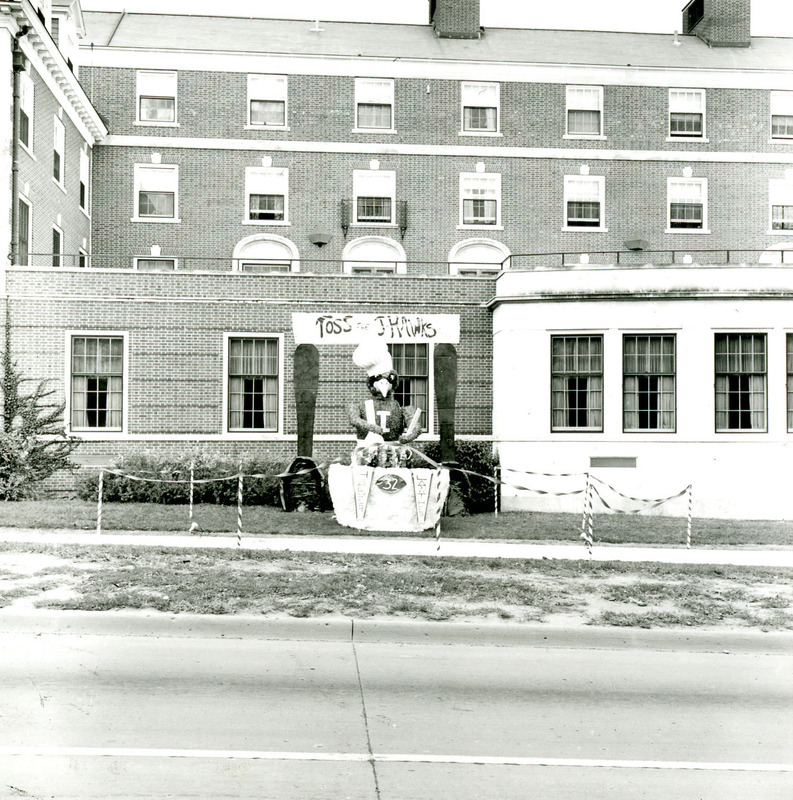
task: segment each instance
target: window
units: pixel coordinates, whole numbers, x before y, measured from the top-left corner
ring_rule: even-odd
[[[394,224],[395,193],[396,180],[394,171],[382,170],[354,170],[353,175],[353,196],[355,211],[355,223],[360,224]]]
[[[669,214],[668,225],[670,230],[689,229],[705,231],[706,227],[706,211],[707,181],[703,179],[668,179],[668,200]]]
[[[500,85],[495,83],[464,82],[461,87],[462,109],[462,131],[469,133],[498,133]]]
[[[233,431],[277,431],[279,416],[279,343],[277,338],[252,337],[240,338],[234,337],[228,339],[228,428]]]
[[[623,426],[625,431],[675,431],[675,407],[676,397],[675,386],[676,364],[675,335],[626,335],[623,339]]]
[[[156,71],[138,70],[137,75],[137,122],[152,124],[176,124],[177,72],[171,71]]]
[[[124,340],[119,336],[81,336],[71,336],[71,427],[75,430],[101,429],[110,430],[121,430],[123,425]]]
[[[573,137],[593,137],[602,135],[602,117],[603,91],[602,87],[576,86],[567,86],[566,91],[567,135]]]
[[[136,211],[133,221],[177,221],[177,203],[178,167],[171,165],[135,165],[135,190],[137,201]]]
[[[771,91],[770,96],[771,122],[771,138],[793,138],[793,91]]]
[[[716,428],[719,432],[738,430],[766,431],[766,335],[757,333],[715,334],[715,382]]]
[[[500,208],[501,178],[500,174],[477,173],[460,173],[460,189],[461,227],[500,226]]]
[[[793,334],[788,333],[786,337],[786,361],[787,365],[786,369],[787,377],[787,428],[788,432],[793,432]]]
[[[82,269],[87,267],[89,263],[89,257],[87,251],[81,247],[78,251],[78,267]]]
[[[80,162],[79,167],[80,171],[79,178],[79,205],[82,210],[87,211],[88,207],[88,193],[90,169],[90,158],[86,150],[80,149]]]
[[[393,130],[394,81],[390,79],[355,78],[356,128],[362,130]]]
[[[781,179],[771,179],[769,183],[769,196],[771,211],[771,231],[788,231],[793,230],[793,181]]]
[[[399,382],[394,394],[396,400],[403,406],[410,406],[421,409],[421,415],[420,419],[422,432],[428,429],[427,415],[430,407],[429,398],[429,345],[425,343],[390,343],[388,347],[392,357],[394,369],[399,376]]]
[[[383,275],[404,274],[406,270],[406,254],[399,242],[388,237],[374,236],[365,236],[356,239],[347,244],[342,253],[344,273],[363,275]]]
[[[234,249],[232,267],[234,271],[257,273],[286,272],[299,271],[299,252],[291,241],[283,237],[269,234],[255,234],[240,241]]]
[[[705,90],[689,89],[669,89],[669,136],[676,138],[703,138],[705,134],[704,124],[705,106]]]
[[[63,235],[61,230],[56,227],[53,227],[52,232],[52,266],[56,267],[60,267],[62,263],[63,249]]]
[[[27,201],[20,197],[18,200],[17,241],[17,264],[25,266],[29,264],[30,251],[31,245],[31,206]]]
[[[457,243],[451,250],[449,256],[449,274],[467,277],[479,277],[496,275],[503,269],[507,267],[510,254],[508,248],[499,242],[487,239],[469,239]]]
[[[604,177],[573,176],[564,177],[565,226],[569,228],[587,228],[604,229],[602,213],[604,197]]]
[[[20,74],[19,86],[20,92],[20,106],[19,129],[18,134],[19,140],[28,150],[32,151],[33,147],[32,137],[33,125],[34,101],[34,84],[28,74],[24,72]]]
[[[171,258],[146,257],[135,259],[135,268],[139,271],[155,272],[168,271],[174,271],[176,268],[176,260]]]
[[[603,424],[603,351],[602,336],[598,335],[552,336],[552,431],[574,430],[601,431]]]
[[[57,183],[63,186],[64,182],[64,161],[65,131],[63,123],[58,117],[53,117],[53,177]]]
[[[246,221],[266,224],[273,223],[285,223],[287,219],[288,179],[288,169],[281,169],[260,167],[246,168],[245,178],[247,211],[246,216]]]
[[[287,76],[271,75],[258,75],[250,74],[248,78],[248,109],[249,117],[248,122],[250,126],[274,128],[286,128],[287,88]]]

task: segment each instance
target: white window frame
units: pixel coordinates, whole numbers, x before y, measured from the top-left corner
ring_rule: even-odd
[[[234,249],[232,259],[232,271],[239,273],[296,272],[300,272],[300,264],[299,251],[292,241],[276,234],[262,233],[246,237],[238,242]],[[261,242],[271,242],[288,250],[290,254],[288,258],[263,258],[253,255],[245,257],[244,252],[246,246]],[[258,270],[247,270],[243,268],[245,264],[253,266],[261,266],[265,268]],[[280,264],[290,264],[290,270],[279,270]],[[276,266],[275,270],[266,269],[270,265]]]
[[[411,342],[389,341],[386,345],[426,344],[427,348],[428,369],[427,382],[427,390],[428,408],[421,408],[424,415],[425,424],[418,438],[419,441],[430,439],[434,433],[435,427],[435,380],[434,359],[435,343],[430,341],[424,342]]]
[[[786,142],[793,139],[793,133],[780,135],[773,134],[773,120],[774,116],[789,116],[793,117],[793,91],[786,91],[771,91],[769,101],[770,105],[769,124],[769,136],[771,141],[781,141]]]
[[[236,439],[244,439],[267,440],[282,439],[284,435],[284,397],[285,393],[284,354],[284,333],[269,333],[245,331],[246,332],[223,332],[223,370],[222,429],[224,434]],[[277,425],[276,429],[269,431],[231,428],[229,424],[229,381],[230,340],[237,338],[250,339],[275,339],[278,343],[278,402]]]
[[[459,223],[456,229],[463,230],[503,230],[501,222],[501,173],[472,172],[460,173],[459,194]],[[496,213],[494,224],[484,223],[466,223],[464,210],[465,202],[470,200],[495,200]],[[489,192],[489,194],[481,194],[481,192]]]
[[[79,169],[78,206],[90,219],[89,201],[90,197],[90,157],[89,152],[84,148],[80,148]],[[84,187],[84,198],[80,197],[80,187]]]
[[[31,200],[20,193],[17,197],[17,215],[19,215],[19,204],[21,203],[28,207],[28,228],[26,245],[27,249],[27,257],[22,265],[19,255],[19,238],[15,243],[17,251],[17,260],[21,266],[29,266],[31,262],[32,239],[33,219],[33,208]],[[19,216],[17,216],[17,230],[16,235],[19,236]]]
[[[147,256],[138,256],[134,258],[134,268],[136,271],[147,272],[159,272],[168,273],[178,271],[178,261],[175,257],[161,256],[155,256],[149,255]],[[155,262],[159,261],[173,263],[173,270],[145,270],[140,268],[140,262],[146,262],[144,261]]]
[[[601,333],[575,333],[553,332],[550,337],[550,430],[554,433],[603,433],[606,421],[606,382],[605,335]],[[566,397],[560,405],[555,404],[560,396],[569,395],[569,389],[564,388],[563,381],[571,378],[578,379],[587,378],[587,387],[576,391],[586,395],[587,405],[583,408],[569,408]],[[575,342],[574,353],[555,354],[554,345],[557,340],[571,340]],[[578,416],[582,412],[586,414],[588,425],[568,424],[572,415]],[[590,345],[594,341],[599,342],[599,353],[592,354]],[[594,359],[599,359],[600,371],[588,367]],[[563,369],[554,369],[555,359],[562,359]],[[565,419],[561,424],[555,423],[554,413]],[[573,357],[572,366],[568,367],[568,355]],[[585,339],[587,343],[586,352],[580,346]],[[589,401],[599,398],[599,405]]]
[[[347,274],[368,275],[391,275],[406,274],[406,255],[403,247],[398,241],[389,237],[379,236],[363,236],[352,240],[345,246],[342,252],[342,264],[343,272]],[[371,259],[351,258],[355,250],[369,244],[380,245],[394,254],[395,258],[382,261]]]
[[[714,429],[717,434],[726,433],[736,434],[756,433],[768,433],[769,429],[769,338],[768,331],[715,331],[713,343],[714,349]],[[763,339],[763,370],[751,371],[743,367],[743,359],[735,349],[727,348],[728,358],[731,362],[738,360],[738,366],[719,371],[717,344],[720,337],[735,340],[746,336]],[[740,409],[741,413],[753,414],[762,411],[763,427],[740,427],[719,426],[719,415],[725,416],[729,422],[729,414],[736,413],[736,409],[719,409],[719,397],[730,398],[736,394],[761,395],[763,402],[763,409]],[[762,393],[754,389],[731,391],[723,379],[743,375],[753,378],[762,376]],[[749,358],[753,363],[755,357],[753,353]]]
[[[53,181],[62,190],[66,193],[65,178],[65,127],[63,122],[57,115],[53,115],[53,168],[54,166],[54,158],[57,153],[59,160],[59,169],[57,177],[52,170]]]
[[[500,83],[476,81],[462,81],[461,86],[461,109],[460,136],[481,136],[488,137],[501,136],[500,89]],[[495,127],[491,129],[466,128],[466,116],[465,109],[470,108],[493,108],[495,113]],[[492,104],[484,105],[476,105],[472,102],[481,97],[484,92],[486,95],[485,100],[492,101]]]
[[[580,139],[601,140],[606,139],[604,133],[603,86],[577,85],[567,85],[566,90],[565,119],[565,133],[563,138],[570,139]],[[599,115],[599,133],[570,133],[569,120],[571,111],[597,111]]]
[[[135,125],[162,127],[178,127],[178,72],[173,70],[136,70],[136,96]],[[141,97],[156,97],[173,100],[173,120],[150,120],[141,118]]]
[[[78,268],[87,268],[90,264],[90,257],[86,248],[81,246],[78,250],[78,262],[77,264]]]
[[[365,133],[396,133],[395,126],[394,80],[386,78],[355,78],[354,128],[352,132]],[[390,105],[390,127],[359,127],[359,107],[364,104]]]
[[[668,98],[667,141],[697,141],[708,142],[706,135],[706,93],[704,89],[670,88]],[[672,115],[676,113],[697,113],[701,115],[701,131],[697,134],[688,135],[683,133],[673,133],[672,128]]]
[[[773,209],[774,205],[788,206],[793,207],[793,179],[783,179],[769,179],[769,228],[767,232],[770,235],[793,236],[793,228],[781,229],[773,229],[774,220]],[[791,221],[793,224],[793,217]]]
[[[64,385],[66,389],[65,393],[64,426],[67,434],[76,433],[83,439],[102,439],[113,438],[126,435],[128,428],[128,411],[129,403],[128,399],[129,377],[129,342],[128,333],[124,331],[92,330],[66,330],[65,335],[65,372]],[[76,337],[103,338],[122,338],[122,371],[122,427],[85,428],[72,426],[72,340]]]
[[[134,203],[133,214],[131,218],[131,222],[145,222],[159,224],[170,224],[182,222],[179,216],[179,169],[178,165],[166,165],[150,164],[134,164]],[[172,192],[174,196],[174,206],[173,217],[139,216],[139,196],[141,191],[147,191],[141,187],[150,181],[144,178],[148,175],[152,177],[160,173],[155,183],[161,182],[164,187],[163,191]]]
[[[562,230],[578,232],[607,232],[609,228],[605,226],[605,176],[577,175],[564,176],[563,205],[563,223]],[[599,202],[599,222],[597,226],[569,225],[568,202]],[[583,191],[584,184],[589,184],[590,189],[594,187],[594,191],[587,192]]]
[[[60,268],[64,268],[64,231],[59,225],[52,225],[51,242],[52,248],[51,246],[52,267]],[[57,251],[54,246],[55,242],[54,243],[55,234],[57,234],[59,247]],[[57,257],[58,264],[54,263]]]
[[[245,206],[242,224],[246,225],[267,226],[289,226],[289,170],[285,168],[261,167],[246,167],[245,172]],[[250,219],[250,199],[252,195],[266,195],[283,196],[283,219]]]
[[[34,138],[35,86],[28,72],[21,72],[19,76],[20,102],[20,111],[24,113],[28,120],[28,143],[18,138],[19,143],[28,154],[35,159],[34,150]]]
[[[503,270],[508,269],[511,254],[508,248],[497,240],[485,238],[474,238],[463,240],[457,243],[451,248],[448,258],[449,274],[464,277],[488,277],[500,274]],[[483,246],[495,253],[501,255],[500,261],[468,261],[459,259],[459,255],[468,249]]]
[[[247,74],[247,129],[262,130],[289,130],[288,121],[288,79],[286,75],[264,74]],[[255,101],[283,102],[284,113],[283,114],[284,120],[282,124],[254,123],[252,119],[252,104]]]
[[[667,178],[667,197],[666,202],[667,224],[666,233],[682,234],[686,235],[695,234],[710,234],[708,227],[708,182],[706,178]],[[683,196],[680,193],[675,194],[674,186],[682,184],[699,185],[700,189],[700,198],[702,206],[702,228],[673,228],[671,224],[671,206],[675,197],[679,198]]]
[[[370,170],[353,170],[353,204],[351,216],[351,226],[362,227],[396,227],[397,223],[396,192],[396,172],[392,170]],[[358,214],[358,199],[365,197],[386,198],[390,200],[390,219],[386,221],[368,220],[359,221]]]

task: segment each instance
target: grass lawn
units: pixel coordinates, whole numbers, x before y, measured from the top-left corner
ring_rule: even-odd
[[[442,518],[442,537],[453,539],[476,538],[490,540],[579,541],[582,516],[575,514],[524,512],[509,512],[496,515],[488,514]],[[0,503],[0,527],[17,527],[43,529],[96,529],[97,504],[76,500],[37,500]],[[678,517],[609,514],[604,511],[594,516],[594,541],[609,543],[679,546],[686,543],[686,520]],[[752,546],[793,546],[793,521],[737,521],[694,518],[692,528],[692,545],[706,547]],[[279,509],[263,506],[245,506],[243,510],[243,530],[246,535],[357,535],[358,531],[340,526],[330,512],[285,513]],[[105,503],[102,512],[102,530],[185,532],[189,529],[189,506],[183,505]],[[235,506],[196,505],[193,518],[198,525],[198,533],[236,533],[237,511]]]
[[[193,551],[146,547],[0,544],[0,606],[87,610],[144,609],[167,613],[246,614],[301,617],[342,616],[356,618],[388,617],[466,621],[487,619],[504,623],[693,628],[793,629],[793,569],[615,563],[415,557],[246,551]]]

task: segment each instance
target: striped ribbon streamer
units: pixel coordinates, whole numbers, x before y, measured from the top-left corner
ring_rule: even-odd
[[[241,547],[242,541],[242,512],[243,490],[243,474],[241,470],[238,475],[237,507],[237,545]]]
[[[103,494],[104,470],[100,470],[99,474],[98,487],[97,515],[96,530],[96,534],[101,534],[102,528],[102,516]]]

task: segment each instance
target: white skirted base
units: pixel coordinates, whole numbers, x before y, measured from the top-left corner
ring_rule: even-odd
[[[449,490],[449,472],[445,469],[382,468],[353,465],[331,464],[328,473],[328,484],[337,520],[342,525],[363,530],[378,531],[420,532],[435,527],[440,518]]]

